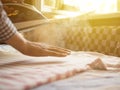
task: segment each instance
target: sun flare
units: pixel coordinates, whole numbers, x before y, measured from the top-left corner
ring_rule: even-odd
[[[117,10],[117,0],[64,0],[64,4],[65,4],[76,7],[78,8],[80,12],[84,12],[95,11],[95,13],[105,13],[116,12]]]

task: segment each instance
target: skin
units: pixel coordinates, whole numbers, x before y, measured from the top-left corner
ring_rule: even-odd
[[[27,40],[18,32],[16,32],[11,38],[4,42],[10,45],[22,53],[29,56],[37,56],[35,57],[42,56],[53,56],[62,57],[66,56],[70,54],[70,50],[67,49],[54,46],[41,43],[33,42]],[[1,0],[4,2],[2,3],[11,2],[15,2],[20,1],[18,2],[22,1],[21,2],[24,0]]]
[[[12,46],[22,53],[26,55],[33,56],[53,56],[62,57],[66,56],[70,54],[70,50],[54,46],[41,43],[33,42],[26,40],[21,34],[17,32],[17,33],[13,35],[10,39],[6,41],[6,43]]]

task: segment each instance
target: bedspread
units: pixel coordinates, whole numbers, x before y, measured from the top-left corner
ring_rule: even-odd
[[[120,70],[120,59],[119,57],[109,56],[95,52],[82,52],[84,51],[78,52],[72,52],[71,55],[70,55],[66,57],[31,57],[23,55],[19,53],[12,53],[0,50],[0,90],[25,90],[32,89],[36,87],[40,86],[53,82],[53,81],[62,80],[69,77],[76,75],[79,73],[83,74],[83,72],[87,72],[91,70],[95,70],[112,71],[119,72]],[[77,90],[73,88],[72,90]],[[119,83],[120,85],[120,82],[118,82]],[[48,89],[43,89],[46,90]],[[119,75],[118,73],[117,75]],[[120,81],[119,79],[118,81]],[[73,85],[75,85],[74,83]],[[62,90],[61,88],[60,90]]]
[[[87,72],[80,73],[72,77],[62,80],[57,81],[49,84],[45,85],[32,89],[33,90],[120,90],[120,72],[114,71],[103,71],[91,70],[89,71],[85,71]]]

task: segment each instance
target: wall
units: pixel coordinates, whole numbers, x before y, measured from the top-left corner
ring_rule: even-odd
[[[58,46],[67,48],[72,50],[79,51],[79,50],[86,51],[96,51],[98,52],[107,54],[112,55],[120,56],[120,25],[119,27],[120,22],[120,18],[116,19],[112,18],[107,20],[105,18],[105,20],[103,19],[101,23],[101,19],[86,19],[86,16],[80,17],[82,16],[77,16],[79,17],[65,18],[59,19],[55,19],[51,20],[48,24],[41,25],[41,27],[29,32],[24,33],[25,37],[31,41],[42,42]],[[108,22],[108,20],[112,20],[112,22]],[[114,23],[117,22],[117,25]],[[105,21],[104,23],[102,22]],[[117,21],[114,21],[115,20]],[[105,24],[106,23],[108,24]]]

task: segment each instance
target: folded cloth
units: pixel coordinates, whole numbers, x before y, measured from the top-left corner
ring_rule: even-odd
[[[81,72],[86,71],[91,69],[104,70],[108,70],[107,66],[111,67],[115,66],[116,65],[118,66],[120,58],[116,57],[110,57],[110,63],[108,57],[110,56],[108,56],[101,54],[96,54],[84,52],[74,52],[70,55],[66,57],[44,57],[32,57],[26,56],[19,54],[10,54],[6,52],[0,52],[1,57],[0,58],[0,90],[27,90],[38,86],[52,82],[58,80],[62,79],[67,78]],[[115,64],[112,66],[111,62],[114,62],[115,59],[117,63],[113,63]],[[107,60],[104,64],[105,59]],[[113,61],[112,60],[111,58],[113,58]]]

